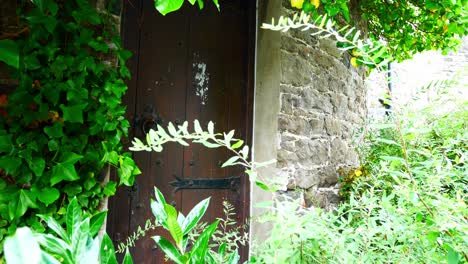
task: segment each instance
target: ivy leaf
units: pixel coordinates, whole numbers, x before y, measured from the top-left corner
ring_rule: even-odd
[[[0,61],[2,61],[11,66],[17,69],[19,68],[19,49],[17,43],[11,40],[7,39],[3,40],[0,40]]]
[[[24,190],[23,189],[19,191],[18,200],[16,205],[15,218],[18,218],[24,215],[28,208],[36,208],[37,206],[32,196],[30,191]]]
[[[75,169],[73,164],[67,163],[57,163],[57,165],[53,167],[50,181],[51,185],[52,186],[64,180],[69,181],[74,181],[79,179],[79,177]]]
[[[67,152],[62,155],[62,158],[61,163],[65,163],[74,164],[78,161],[84,157],[81,155],[76,154],[72,152]]]
[[[49,187],[43,188],[40,192],[36,193],[38,199],[42,202],[47,206],[51,204],[57,200],[60,196],[60,192],[55,188]]]
[[[12,148],[13,144],[11,138],[12,140],[12,135],[0,135],[0,153],[3,152],[10,152]]]
[[[124,158],[121,158],[119,163],[120,166],[117,171],[120,179],[120,183],[129,186],[133,185],[134,180],[134,176],[139,174],[141,173],[139,169],[137,168],[135,163],[131,158],[127,157],[122,157]]]
[[[59,107],[62,109],[63,113],[63,119],[66,121],[79,123],[83,123],[83,109],[85,108],[86,104],[79,104],[81,105],[67,106],[69,107],[62,105]]]
[[[5,156],[0,158],[0,169],[3,169],[6,173],[7,174],[14,174],[15,172],[21,164],[22,163],[20,158],[8,156]]]
[[[63,137],[63,126],[61,123],[57,122],[56,122],[51,126],[49,126],[44,128],[44,132],[51,138],[56,138]]]
[[[171,12],[178,10],[182,7],[184,0],[154,0],[155,2],[155,8],[163,15],[165,15]]]
[[[45,168],[45,160],[42,158],[34,158],[28,163],[29,167],[35,174],[35,175],[39,177],[42,176],[43,172]]]

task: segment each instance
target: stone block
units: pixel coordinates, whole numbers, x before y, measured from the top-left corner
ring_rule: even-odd
[[[305,86],[309,84],[313,75],[313,69],[309,62],[303,58],[298,55],[286,53],[283,51],[281,54],[281,60],[282,64],[281,69],[282,72],[281,81],[284,84],[291,84],[295,86]]]
[[[331,117],[327,117],[326,119],[325,117],[325,125],[326,133],[330,136],[340,136],[342,132],[343,127],[339,121]]]

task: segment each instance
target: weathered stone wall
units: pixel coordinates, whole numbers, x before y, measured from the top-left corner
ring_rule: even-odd
[[[278,139],[277,166],[280,174],[288,178],[288,190],[298,189],[305,190],[305,200],[308,206],[317,206],[328,207],[339,202],[338,187],[338,180],[340,167],[345,170],[357,166],[357,157],[352,143],[353,139],[353,132],[361,123],[366,114],[366,93],[364,85],[364,72],[350,65],[348,54],[340,51],[335,47],[335,43],[327,39],[320,39],[310,36],[310,32],[292,30],[281,35],[281,49],[280,110],[278,116]],[[283,1],[283,14],[291,13],[289,1]]]

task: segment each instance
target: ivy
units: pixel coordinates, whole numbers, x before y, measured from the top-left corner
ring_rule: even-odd
[[[139,171],[129,153],[124,153],[120,139],[128,134],[129,123],[124,117],[125,107],[121,105],[122,96],[127,89],[123,79],[131,77],[124,63],[132,54],[122,47],[120,39],[109,14],[97,11],[88,0],[69,0],[65,1],[35,0],[22,6],[19,19],[30,30],[26,38],[15,40],[1,40],[0,45],[0,60],[7,62],[19,82],[18,87],[8,95],[0,95],[0,244],[6,234],[11,234],[17,227],[27,225],[38,231],[45,231],[38,214],[51,216],[61,221],[66,207],[75,195],[82,208],[91,213],[96,212],[101,200],[115,193],[117,184],[132,185]],[[119,182],[107,181],[102,175],[109,163],[117,168]],[[16,61],[17,55],[21,53],[21,61]]]

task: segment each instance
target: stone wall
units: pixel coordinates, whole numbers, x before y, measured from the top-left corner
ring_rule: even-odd
[[[358,163],[357,157],[352,143],[353,139],[353,132],[361,123],[366,114],[366,93],[364,85],[364,72],[350,65],[348,54],[340,51],[335,47],[335,43],[327,39],[320,39],[310,36],[310,32],[292,30],[281,35],[280,59],[281,63],[280,98],[280,108],[278,116],[278,124],[277,167],[280,174],[288,178],[288,190],[298,189],[305,190],[305,201],[308,206],[317,206],[328,207],[339,202],[338,187],[339,170],[356,167]],[[283,1],[283,13],[288,14],[292,12],[289,1]]]

